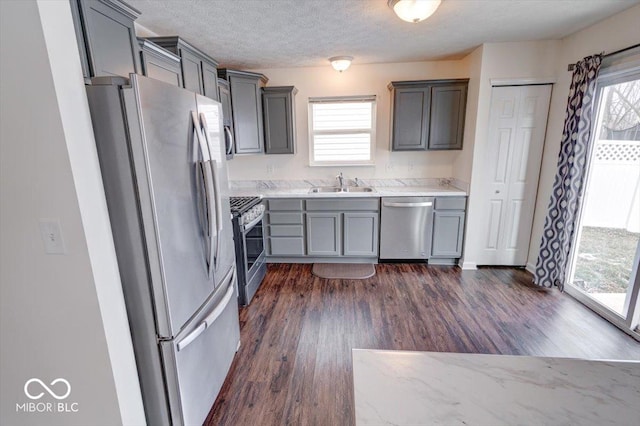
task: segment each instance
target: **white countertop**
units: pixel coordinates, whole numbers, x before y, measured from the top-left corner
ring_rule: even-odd
[[[467,196],[466,192],[458,188],[451,186],[436,186],[432,187],[422,186],[389,186],[387,187],[374,187],[374,192],[368,192],[310,193],[310,187],[298,188],[267,188],[263,189],[247,188],[230,189],[231,196],[261,196],[265,198],[365,198],[378,197],[401,196]]]
[[[640,361],[598,361],[563,358],[470,354],[365,350],[353,349],[353,363],[356,425],[582,425],[622,425],[627,426],[640,424]]]

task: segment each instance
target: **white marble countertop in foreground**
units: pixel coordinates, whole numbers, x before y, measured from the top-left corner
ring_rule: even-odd
[[[599,361],[563,358],[470,354],[365,350],[353,349],[353,364],[356,424],[361,425],[568,425],[621,425],[628,426],[640,424],[640,361]]]

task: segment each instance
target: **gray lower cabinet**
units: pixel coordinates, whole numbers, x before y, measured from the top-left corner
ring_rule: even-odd
[[[306,256],[306,246],[303,209],[304,201],[299,199],[272,199],[267,201],[267,209],[264,220],[266,240],[266,256],[293,257]]]
[[[462,149],[465,113],[466,109],[468,79],[454,79],[452,80],[435,80],[392,82],[388,87],[392,92],[392,117],[391,150],[396,151],[448,150]]]
[[[465,213],[466,197],[438,197],[435,201],[433,216],[433,223],[431,259],[456,259],[462,257],[462,252],[465,222]]]
[[[280,262],[306,262],[330,258],[334,261],[375,262],[378,256],[379,224],[379,198],[355,199],[317,199],[267,199],[267,211],[264,219],[266,240],[267,256]]]
[[[262,89],[268,80],[264,75],[255,73],[225,69],[221,69],[217,71],[219,77],[228,81],[230,88],[234,135],[234,154],[255,154],[264,152],[264,140],[262,94]]]
[[[86,79],[103,76],[120,76],[127,77],[132,73],[137,73],[141,70],[138,43],[135,33],[134,22],[141,13],[121,0],[71,0],[70,2],[77,40],[80,53],[83,74]]]
[[[301,256],[305,254],[304,242],[304,238],[300,237],[279,237],[275,238],[269,238],[267,250],[268,255],[277,256]]]
[[[151,37],[147,39],[180,57],[181,62],[183,88],[219,101],[218,95],[217,80],[217,71],[218,63],[212,58],[199,49],[178,36],[168,36],[164,37]]]
[[[146,39],[140,38],[139,40],[142,68],[142,72],[145,76],[171,84],[179,87],[183,87],[180,57],[174,54]]]
[[[344,239],[343,244],[343,256],[349,256],[369,257],[378,255],[378,223],[379,217],[378,213],[358,212],[345,212],[343,215],[343,222],[344,228],[343,235]]]
[[[307,254],[310,256],[339,256],[341,253],[342,233],[341,218],[341,213],[307,212],[306,217],[307,243]]]
[[[266,87],[262,90],[265,142],[265,154],[295,154],[295,105],[294,101],[297,90],[294,86],[286,86],[282,87]]]

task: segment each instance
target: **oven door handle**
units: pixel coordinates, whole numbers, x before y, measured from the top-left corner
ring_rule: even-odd
[[[262,214],[259,216],[250,222],[250,223],[243,225],[243,230],[245,233],[249,231],[258,223],[263,220],[264,214]]]

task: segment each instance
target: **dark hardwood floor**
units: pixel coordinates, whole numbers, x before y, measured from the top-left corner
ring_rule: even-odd
[[[527,286],[532,276],[523,270],[507,268],[483,268],[476,271],[463,271],[455,267],[438,267],[419,264],[380,264],[374,277],[364,280],[330,280],[311,276],[311,265],[278,264],[269,266],[268,274],[250,306],[241,310],[241,345],[222,390],[205,424],[210,425],[354,425],[351,353],[352,348],[554,356],[599,359],[640,359],[640,344],[568,296],[555,291],[544,292]]]

